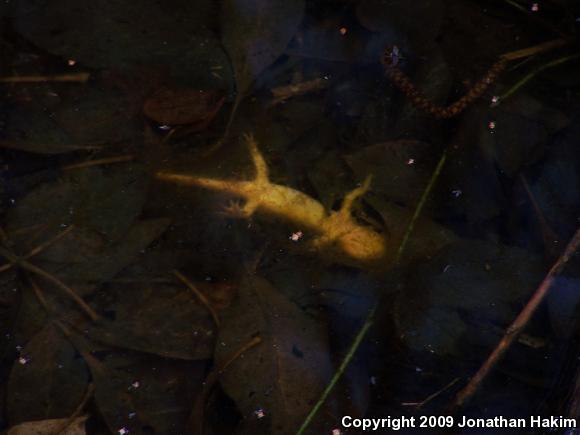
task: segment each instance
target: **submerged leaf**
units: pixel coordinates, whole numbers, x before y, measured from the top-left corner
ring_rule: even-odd
[[[257,76],[276,60],[286,48],[302,19],[304,7],[304,0],[223,0],[220,20],[222,28],[222,42],[230,57],[235,75],[238,96],[246,94],[250,86]]]
[[[216,336],[214,323],[207,308],[200,304],[192,292],[186,289],[166,286],[157,286],[153,288],[142,288],[142,286],[119,286],[108,290],[110,297],[117,296],[117,302],[106,310],[108,317],[115,317],[112,321],[106,320],[83,327],[84,333],[95,340],[115,347],[130,349],[167,358],[190,360],[210,359],[212,355]]]
[[[221,92],[217,90],[201,90],[185,88],[167,88],[165,87],[158,90],[150,97],[146,101],[143,109],[146,116],[157,123],[171,125],[193,124],[197,131],[203,130],[213,119],[223,104],[224,100]]]
[[[513,308],[524,298],[529,297],[542,278],[542,263],[540,259],[521,249],[472,240],[464,240],[450,246],[434,259],[418,268],[407,285],[407,290],[398,298],[395,318],[400,333],[407,345],[414,351],[427,351],[437,355],[474,356],[474,351],[491,346],[498,340],[501,329],[510,323],[517,313]]]
[[[225,311],[215,353],[216,365],[221,365],[235,352],[258,334],[263,342],[232,362],[221,378],[221,383],[225,391],[236,403],[252,433],[277,435],[294,433],[321,393],[333,370],[329,357],[326,330],[278,292],[265,280],[252,276],[242,284],[238,298],[230,308]],[[259,409],[264,411],[265,418],[260,418]]]
[[[72,414],[82,399],[89,382],[89,374],[86,366],[82,360],[78,357],[74,348],[60,332],[53,325],[48,325],[37,333],[23,349],[19,360],[15,362],[8,381],[7,412],[8,420],[13,424],[34,420],[40,420],[63,417]]]
[[[113,241],[125,234],[141,211],[146,197],[146,178],[143,166],[136,164],[128,164],[112,170],[104,170],[98,167],[88,168],[71,173],[56,182],[42,185],[31,192],[18,202],[17,206],[11,209],[7,217],[7,232],[25,228],[40,225],[65,227],[71,224],[98,234],[106,240]]]
[[[210,68],[227,69],[227,58],[213,29],[218,2],[211,0],[198,0],[194,2],[177,0],[167,3],[154,0],[143,0],[137,3],[120,0],[101,0],[94,2],[79,2],[72,0],[53,0],[49,1],[23,0],[11,4],[12,19],[15,30],[33,43],[49,52],[94,68],[121,70],[140,65],[170,65],[172,76],[187,83],[195,83],[202,86],[219,84],[229,88],[229,77],[209,74]]]
[[[69,422],[69,418],[43,420],[24,422],[10,428],[7,435],[53,435],[58,432],[59,435],[86,435],[86,430],[85,425],[88,415],[77,417]],[[63,431],[62,428],[64,424],[68,424]]]
[[[84,356],[91,370],[95,387],[95,402],[111,433],[119,433],[123,429],[132,434],[174,434],[183,433],[185,422],[191,407],[192,398],[200,389],[205,373],[205,362],[176,361],[146,356],[136,353],[109,353],[101,361],[86,352]]]
[[[372,190],[387,196],[390,200],[409,204],[414,204],[422,193],[428,181],[434,166],[433,157],[433,148],[427,143],[414,140],[399,140],[371,145],[344,157],[347,163],[353,171],[357,179],[363,179],[369,174],[373,175]]]

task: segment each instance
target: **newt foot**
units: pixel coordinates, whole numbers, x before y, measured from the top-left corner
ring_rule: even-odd
[[[221,210],[217,213],[223,216],[228,218],[241,219],[245,219],[250,218],[256,208],[251,206],[251,203],[247,202],[243,205],[241,201],[237,200],[233,200],[228,202],[228,204],[223,206]]]

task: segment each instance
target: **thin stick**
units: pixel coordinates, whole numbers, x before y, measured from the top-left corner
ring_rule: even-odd
[[[74,229],[74,224],[70,224],[67,228],[52,238],[34,248],[27,254],[22,258],[27,259],[38,254],[47,248],[54,243],[61,239]]]
[[[502,54],[499,58],[509,61],[528,57],[549,51],[553,49],[561,47],[566,45],[570,43],[570,41],[566,39],[562,38],[557,39],[553,40],[530,47]]]
[[[575,234],[568,244],[564,252],[552,267],[527,304],[513,322],[507,329],[503,337],[496,347],[469,382],[457,395],[450,408],[452,412],[463,406],[476,392],[489,373],[494,368],[510,347],[513,342],[523,330],[551,287],[556,277],[562,270],[580,245],[580,228]]]
[[[246,351],[261,343],[261,337],[257,336],[252,338],[249,342],[243,345],[235,351],[218,367],[213,370],[206,378],[202,392],[198,395],[188,421],[186,428],[186,435],[203,435],[204,427],[204,417],[203,419],[205,405],[211,391],[225,370]]]
[[[421,402],[403,403],[400,405],[407,406],[413,406],[417,410],[421,409],[421,408],[434,399],[449,389],[459,381],[460,379],[458,376],[445,386],[439,390],[433,393],[423,400]]]
[[[63,231],[57,234],[57,235],[45,242],[32,249],[29,253],[24,256],[19,258],[16,262],[11,262],[0,267],[0,273],[4,272],[12,267],[20,261],[24,259],[28,259],[38,254],[44,250],[48,247],[62,238],[70,232],[74,227],[74,225],[71,225]]]
[[[7,233],[4,239],[5,243],[10,237],[18,236],[20,235],[29,233],[34,231],[37,232],[44,229],[48,226],[48,225],[44,223],[42,224],[37,224],[19,228],[12,231],[8,234]]]
[[[69,144],[65,145],[63,144],[59,144],[58,147],[63,150],[78,151],[85,151],[102,150],[104,145],[93,145],[89,144],[87,145]],[[54,145],[36,144],[35,143],[34,147],[29,147],[27,148],[17,143],[13,143],[8,141],[0,141],[0,147],[19,150],[24,150],[32,148],[40,150],[45,149],[49,149]]]
[[[184,284],[191,290],[200,301],[209,311],[217,327],[219,327],[220,323],[219,317],[209,301],[203,293],[197,289],[197,287],[185,276],[178,271],[173,269],[173,274]]]
[[[207,150],[202,154],[205,156],[209,156],[221,148],[224,143],[228,140],[230,133],[231,128],[241,102],[244,99],[245,95],[238,93],[235,100],[233,105],[223,134],[221,138],[217,141]]]
[[[430,179],[428,184],[421,197],[405,233],[396,255],[395,263],[398,264],[410,237],[415,227],[417,221],[424,208],[426,202],[442,170],[447,158],[447,152],[445,149]]]
[[[559,237],[557,235],[549,224],[542,210],[530,188],[528,183],[524,175],[520,173],[520,179],[525,190],[533,207],[540,225],[545,246],[546,249],[553,254],[555,242],[558,242]]]
[[[28,274],[28,280],[32,288],[35,295],[49,316],[53,313],[42,291],[38,286],[34,280]]]
[[[24,269],[36,274],[44,278],[63,290],[81,309],[94,322],[98,321],[100,317],[76,292],[61,281],[56,277],[42,269],[26,261],[21,261],[20,266]]]
[[[87,82],[90,77],[89,73],[84,72],[82,73],[65,74],[57,75],[41,75],[2,77],[0,77],[0,83],[22,83],[57,82],[70,82],[83,83]]]
[[[575,54],[560,58],[546,64],[542,65],[529,73],[521,79],[502,95],[499,99],[505,99],[513,94],[526,84],[536,76],[545,70],[553,67],[558,66],[571,60],[580,58],[580,54]]]
[[[365,320],[365,322],[355,338],[348,351],[334,375],[317,402],[311,410],[295,435],[302,435],[310,424],[326,400],[348,366],[373,323],[375,314],[377,309],[377,304],[371,310]]]
[[[101,165],[105,165],[124,162],[133,161],[136,156],[131,154],[131,155],[118,156],[92,160],[72,164],[61,167],[61,170],[65,171],[74,169],[78,169],[95,166]]]
[[[71,416],[64,422],[62,424],[52,435],[61,435],[78,417],[88,402],[92,397],[95,391],[95,387],[93,383],[89,383],[86,391],[81,401]]]
[[[19,266],[28,271],[42,277],[55,285],[65,292],[87,315],[93,321],[98,321],[100,318],[94,311],[81,297],[76,294],[76,292],[61,281],[56,277],[51,274],[27,261],[20,258],[4,248],[0,248],[0,255],[13,262],[17,262]]]
[[[267,106],[271,107],[281,103],[290,98],[307,94],[313,92],[317,92],[329,86],[329,81],[322,78],[318,78],[306,81],[289,85],[281,86],[271,89],[271,92],[274,98]]]

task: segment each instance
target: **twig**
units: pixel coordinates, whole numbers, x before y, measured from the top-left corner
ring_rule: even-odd
[[[559,38],[554,40],[553,40],[530,47],[505,53],[500,56],[500,59],[504,59],[508,61],[511,61],[519,59],[524,58],[543,53],[569,44],[571,42],[567,39]]]
[[[104,145],[95,145],[87,144],[89,145],[69,144],[59,144],[58,148],[63,150],[78,151],[85,151],[102,150]],[[13,143],[9,141],[0,141],[0,147],[19,150],[32,148],[40,150],[45,149],[51,149],[52,145],[35,143],[34,146],[25,147],[17,143]]]
[[[229,356],[226,359],[220,366],[211,371],[205,380],[202,392],[198,395],[196,399],[186,427],[186,435],[203,435],[204,427],[204,410],[207,399],[213,388],[225,370],[237,359],[245,352],[262,342],[261,337],[257,336],[252,338],[249,342],[243,345]]]
[[[328,86],[328,80],[321,78],[317,78],[315,79],[306,81],[289,85],[276,87],[271,89],[274,100],[267,105],[271,107],[276,105],[290,98],[301,95],[322,90]]]
[[[51,274],[27,261],[20,258],[4,248],[0,248],[0,255],[4,257],[12,262],[16,262],[23,269],[40,276],[57,286],[67,294],[87,315],[93,321],[98,321],[100,318],[94,311],[81,297],[76,294],[76,292],[61,281],[56,277]]]
[[[34,280],[29,276],[27,276],[30,284],[35,295],[49,316],[53,313],[50,307],[46,298],[45,298],[43,293]]]
[[[48,247],[62,238],[70,232],[75,226],[71,224],[69,227],[52,238],[34,248],[27,254],[22,257],[16,257],[19,259],[14,262],[11,262],[0,267],[0,273],[1,273],[9,269],[22,260],[28,259],[38,254],[44,250]]]
[[[71,416],[64,422],[62,424],[52,435],[61,435],[78,417],[85,407],[88,402],[92,397],[95,391],[95,387],[93,383],[89,383],[87,389],[83,398]]]
[[[205,151],[204,151],[203,155],[207,157],[211,155],[220,149],[224,143],[228,140],[230,135],[230,131],[237,113],[239,107],[242,101],[245,97],[245,95],[239,92],[236,96],[232,107],[225,127],[224,132],[220,139],[219,139]]]
[[[98,321],[100,317],[76,292],[61,281],[56,277],[42,269],[26,261],[21,261],[20,266],[24,269],[36,274],[44,278],[63,290],[81,309],[94,322]]]
[[[413,231],[416,223],[437,180],[447,159],[447,152],[445,149],[432,175],[426,188],[423,192],[418,204],[415,210],[410,223],[399,246],[394,264],[398,264],[400,260],[404,250]]]
[[[545,247],[548,252],[553,253],[555,245],[559,240],[558,236],[549,224],[543,212],[531,190],[527,181],[524,175],[520,173],[520,179],[525,190],[533,207],[541,228],[544,243]]]
[[[528,9],[515,1],[511,0],[503,0],[508,4],[526,14],[528,18],[532,21],[548,30],[553,32],[565,38],[565,33],[561,31],[558,27],[547,21],[541,18],[535,13],[530,11],[529,5]]]
[[[363,325],[356,336],[348,351],[334,375],[317,402],[311,410],[295,435],[299,435],[303,434],[314,418],[319,410],[326,400],[348,366],[373,323],[375,314],[377,309],[377,305],[375,305],[368,314]]]
[[[556,277],[562,270],[580,245],[580,228],[575,234],[568,244],[564,252],[552,267],[527,304],[513,322],[507,329],[503,337],[496,347],[469,382],[457,395],[450,408],[452,413],[456,410],[464,405],[476,392],[489,373],[494,368],[510,347],[512,343],[527,325],[530,319],[544,298],[551,287]]]
[[[95,166],[102,165],[106,165],[131,161],[135,160],[135,155],[129,154],[131,155],[118,156],[92,160],[72,164],[61,167],[61,170],[65,171],[74,169],[78,169]]]
[[[521,79],[509,89],[502,95],[501,94],[500,99],[505,99],[513,94],[540,73],[545,70],[553,67],[558,66],[572,60],[580,58],[580,54],[575,54],[560,58],[546,64],[540,66],[532,71]]]
[[[459,381],[460,379],[458,376],[445,386],[437,391],[433,393],[426,398],[420,402],[406,403],[402,403],[403,406],[413,406],[417,411],[423,407],[428,403],[441,394],[449,389]]]
[[[80,73],[67,74],[55,75],[42,75],[20,76],[4,77],[0,77],[0,83],[28,83],[51,82],[72,82],[83,83],[87,82],[90,77],[90,74],[85,72]]]
[[[191,290],[200,301],[209,311],[217,327],[219,327],[220,323],[219,317],[211,304],[204,294],[200,291],[197,288],[189,279],[178,271],[173,269],[173,274],[184,284]]]

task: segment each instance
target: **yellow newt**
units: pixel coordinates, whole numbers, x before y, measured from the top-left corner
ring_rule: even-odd
[[[245,202],[244,206],[232,205],[225,211],[229,214],[249,218],[255,213],[278,218],[295,226],[305,232],[310,231],[313,237],[309,248],[323,255],[325,259],[347,265],[372,269],[382,266],[387,259],[387,242],[384,236],[370,228],[357,223],[351,214],[354,201],[368,191],[371,181],[371,176],[367,177],[363,184],[350,192],[345,196],[340,210],[327,212],[320,202],[302,192],[286,186],[270,182],[267,165],[252,135],[245,135],[244,139],[248,146],[256,171],[254,179],[249,181],[225,180],[162,172],[156,172],[155,177],[160,180],[204,188],[225,193],[242,198]]]

